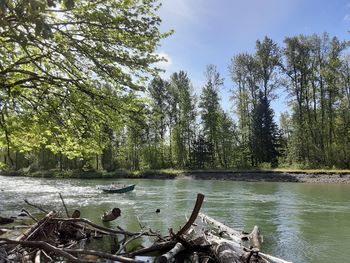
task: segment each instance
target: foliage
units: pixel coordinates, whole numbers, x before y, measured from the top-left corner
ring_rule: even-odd
[[[330,168],[350,168],[350,57],[347,53],[348,43],[325,35],[287,37],[282,47],[267,37],[256,42],[255,52],[238,54],[232,58],[229,70],[233,83],[232,94],[234,116],[222,109],[220,94],[224,80],[214,64],[206,67],[205,84],[198,100],[188,74],[184,71],[174,72],[167,80],[156,75],[146,83],[145,78],[158,72],[151,64],[160,59],[154,53],[160,40],[168,35],[159,33],[160,20],[155,14],[158,7],[155,1],[86,1],[0,0],[0,130],[1,170],[10,169],[26,172],[53,170],[55,175],[69,177],[80,176],[69,171],[83,170],[90,176],[101,174],[106,177],[123,174],[136,177],[163,174],[171,178],[183,173],[182,169],[267,169],[275,166],[300,169],[311,168],[324,168],[323,172]],[[271,104],[281,91],[288,94],[290,108],[280,116],[279,128],[276,124]]]
[[[193,89],[189,78],[184,71],[179,71],[181,72],[172,74],[170,85],[170,98],[169,102],[170,108],[170,112],[169,120],[171,120],[170,125],[170,129],[172,130],[170,147],[172,148],[171,159],[173,157],[176,167],[182,168],[190,166],[190,160],[191,142],[195,136],[195,126],[196,112],[195,108],[196,100],[193,94]]]
[[[203,133],[212,147],[211,167],[216,167],[221,160],[221,155],[219,149],[219,125],[221,110],[219,94],[220,89],[223,84],[223,80],[219,73],[214,65],[208,65],[205,73],[207,81],[206,85],[203,89],[200,99],[199,106],[201,110],[201,117],[203,124]]]
[[[193,161],[192,164],[194,168],[198,168],[201,169],[205,168],[205,164],[211,163],[211,159],[213,155],[213,146],[203,135],[199,135],[192,143],[192,153],[191,153]]]
[[[350,127],[347,122],[350,112],[348,96],[347,90],[346,77],[349,73],[346,69],[346,59],[343,54],[348,44],[340,41],[335,37],[331,39],[326,33],[322,37],[316,36],[299,36],[285,39],[286,46],[285,50],[286,64],[284,68],[285,73],[289,82],[288,91],[292,100],[292,113],[291,121],[293,129],[289,140],[291,161],[314,167],[333,166],[346,167],[350,164],[349,159],[349,138],[348,134]],[[343,148],[344,145],[347,149]]]
[[[170,33],[160,34],[159,27],[161,21],[156,12],[159,6],[155,0],[145,1],[122,1],[108,0],[104,1],[72,0],[59,1],[51,0],[0,0],[0,7],[0,118],[0,146],[7,149],[7,157],[13,165],[11,152],[28,152],[39,148],[43,145],[54,153],[60,153],[71,159],[101,154],[109,137],[103,133],[106,126],[116,129],[122,125],[124,121],[138,114],[138,100],[133,91],[143,90],[143,84],[149,74],[156,74],[158,70],[150,65],[161,60],[155,53],[160,40]]]
[[[273,119],[273,112],[271,108],[268,99],[261,90],[258,97],[258,103],[254,110],[252,114],[252,146],[251,144],[252,153],[253,165],[256,166],[260,164],[268,162],[275,166],[277,165],[277,158],[279,154],[277,149],[278,143],[278,139],[277,126]]]

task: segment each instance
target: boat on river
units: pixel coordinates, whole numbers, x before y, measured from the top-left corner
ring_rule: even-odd
[[[104,187],[99,188],[104,192],[107,193],[124,193],[129,192],[134,190],[135,186],[135,184],[129,185],[111,184],[111,185]]]

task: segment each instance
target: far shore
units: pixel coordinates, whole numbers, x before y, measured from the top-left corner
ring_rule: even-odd
[[[22,176],[48,178],[54,178],[71,179],[75,178],[82,179],[107,179],[130,178],[153,179],[170,179],[183,178],[205,180],[227,180],[236,181],[259,182],[283,182],[306,183],[321,183],[344,184],[350,184],[350,170],[297,170],[285,169],[263,170],[181,170],[166,169],[162,170],[155,170],[133,171],[120,170],[112,172],[94,171],[51,171],[23,172],[0,172],[0,175],[11,176]]]
[[[252,182],[259,182],[263,181],[268,182],[283,182],[306,183],[321,183],[344,184],[350,184],[350,172],[343,173],[325,172],[304,172],[300,171],[294,172],[270,171],[261,171],[255,172],[232,172],[210,173],[203,172],[199,173],[189,173],[190,176],[196,179],[217,180],[247,181]]]

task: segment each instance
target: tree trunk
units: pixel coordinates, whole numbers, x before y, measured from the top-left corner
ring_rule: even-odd
[[[101,217],[102,221],[106,222],[115,220],[116,219],[121,215],[121,210],[118,208],[113,208],[113,209],[109,211],[104,213]]]

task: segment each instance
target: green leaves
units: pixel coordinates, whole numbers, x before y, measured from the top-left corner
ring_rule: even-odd
[[[104,132],[106,126],[118,129],[127,118],[139,109],[139,102],[133,91],[142,90],[145,78],[158,71],[151,65],[161,59],[153,53],[161,39],[167,36],[159,31],[159,19],[155,14],[157,1],[122,1],[108,0],[104,1],[76,0],[20,0],[14,1],[0,0],[0,84],[2,88],[0,92],[0,112],[4,117],[0,124],[0,135],[5,145],[9,145],[12,150],[31,151],[43,145],[56,153],[62,153],[71,158],[99,153],[106,144]]]

